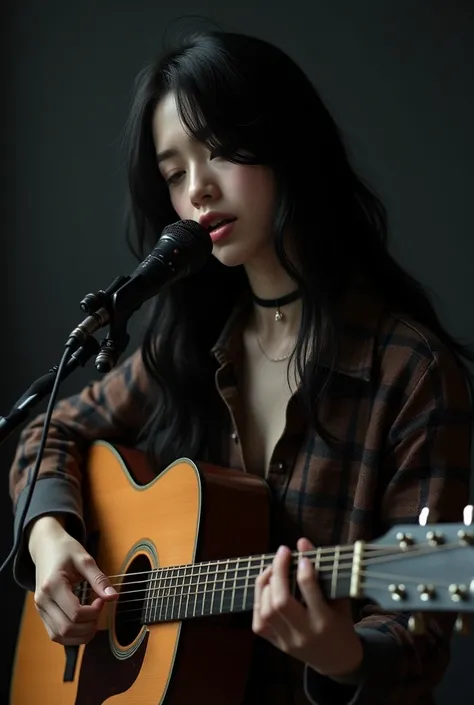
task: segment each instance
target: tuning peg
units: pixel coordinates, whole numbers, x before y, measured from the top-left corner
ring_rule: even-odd
[[[410,617],[408,623],[408,628],[410,632],[416,635],[420,635],[424,634],[426,629],[423,615],[420,613],[413,613]]]
[[[461,635],[468,635],[470,632],[470,626],[468,618],[466,614],[460,614],[457,618],[454,627],[456,632]]]
[[[474,506],[472,505],[468,505],[464,508],[463,513],[463,521],[466,526],[470,526],[473,524],[474,520]]]

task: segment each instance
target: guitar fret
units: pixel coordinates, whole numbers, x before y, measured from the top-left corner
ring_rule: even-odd
[[[240,584],[238,582],[239,577],[241,568],[240,567],[241,560],[242,559],[238,558],[235,563],[233,570],[233,579],[232,594],[230,608],[230,612],[233,612],[237,610],[237,605],[236,598],[241,597],[242,591]]]
[[[173,618],[179,618],[182,612],[182,603],[184,591],[183,593],[183,587],[185,576],[185,568],[178,568],[178,580],[181,587],[179,595],[179,601],[177,609],[177,615],[173,614]]]
[[[163,579],[163,587],[161,600],[160,617],[163,621],[167,621],[168,610],[170,597],[170,577],[171,569],[166,567]]]
[[[163,621],[163,608],[165,605],[166,593],[166,589],[167,585],[166,578],[167,569],[162,569],[160,572],[159,590],[160,594],[160,598],[157,604],[159,605],[159,621]]]
[[[195,587],[195,598],[193,612],[193,617],[195,617],[197,611],[199,605],[202,611],[202,605],[204,601],[204,594],[201,590],[200,580],[201,574],[201,568],[202,564],[197,564],[196,568],[197,568]]]
[[[332,599],[335,599],[337,595],[338,569],[339,570],[340,547],[338,545],[334,551],[334,558],[332,571],[331,584],[331,590],[330,595]]]
[[[211,614],[212,596],[212,591],[209,587],[209,582],[210,564],[208,561],[205,565],[205,569],[203,591],[203,598],[201,608],[201,614],[202,616]],[[208,605],[207,600],[210,604]]]
[[[186,591],[186,598],[183,617],[187,617],[189,610],[189,602],[191,590],[191,578],[189,575],[189,583],[186,582],[187,572],[185,568],[184,573],[185,576],[184,581],[184,587]]]
[[[216,574],[215,570],[214,565],[210,564],[209,565],[210,568],[212,565],[212,570],[210,571],[211,575],[211,582],[210,580],[211,586],[210,593],[211,597],[211,601],[209,614],[213,614],[214,612],[214,606],[215,590]],[[209,570],[208,573],[209,575]]]
[[[145,624],[151,621],[151,614],[153,606],[153,570],[148,574],[147,581],[147,588],[146,588],[144,604],[142,612],[142,619]]]
[[[166,568],[166,572],[164,577],[164,581],[162,597],[162,612],[161,616],[163,621],[167,621],[168,617],[168,610],[170,602],[171,588],[171,583],[170,579],[172,572],[172,568]]]
[[[246,575],[246,579],[245,598],[243,606],[244,611],[253,608],[255,593],[255,581],[258,576],[265,568],[265,556],[262,555],[260,558],[256,557],[250,557],[248,560],[248,565]]]
[[[244,585],[242,601],[242,609],[246,609],[248,589],[249,581],[250,583],[250,572],[251,560],[249,557],[247,560],[247,568],[244,580]]]
[[[189,577],[189,593],[188,606],[186,612],[186,617],[195,616],[196,611],[197,601],[199,596],[198,592],[199,588],[198,575],[198,565],[191,564],[187,569]],[[191,609],[189,608],[189,604],[191,604]]]
[[[226,593],[226,587],[227,573],[229,561],[227,560],[225,564],[221,591],[220,607],[219,610],[221,614],[224,610],[224,600]]]
[[[156,577],[149,577],[149,585],[146,599],[145,621],[158,622],[181,620],[200,616],[247,611],[253,608],[255,580],[258,576],[271,562],[273,556],[263,555],[198,563],[184,566],[166,568],[156,571]],[[339,590],[340,547],[336,547],[334,551],[333,566],[330,575],[320,575],[320,579],[327,584],[329,598],[336,598]],[[303,554],[294,552],[290,577],[291,592],[298,598],[297,565]],[[322,559],[322,552],[319,547],[315,552],[314,564],[316,571],[320,570]]]
[[[172,598],[169,617],[170,619],[174,619],[176,601],[177,597],[178,580],[179,574],[179,568],[176,569],[176,574],[174,575],[174,571],[172,571],[172,584],[174,580],[174,584],[172,586]]]
[[[159,585],[161,580],[161,571],[157,571],[157,573],[155,573],[155,577],[153,581],[153,588],[152,607],[150,610],[150,617],[154,622],[157,618],[157,611],[159,603],[160,589]]]

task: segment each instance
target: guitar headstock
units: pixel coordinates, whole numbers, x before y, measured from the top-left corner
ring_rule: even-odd
[[[419,524],[397,525],[380,538],[364,548],[361,558],[361,573],[360,588],[364,595],[373,600],[385,609],[418,613],[429,611],[468,613],[474,612],[474,541],[473,506],[468,506],[464,512],[464,523],[450,523],[430,524],[428,509],[422,511]],[[416,632],[420,626],[415,616],[411,625]],[[459,619],[458,625],[459,631],[463,629]]]

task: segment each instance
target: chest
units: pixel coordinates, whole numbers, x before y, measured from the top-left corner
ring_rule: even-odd
[[[296,387],[295,382],[288,379],[288,361],[273,362],[261,357],[249,359],[244,366],[241,379],[242,419],[240,434],[243,454],[248,471],[261,475],[266,475],[274,449],[284,430],[288,403]]]
[[[379,413],[375,413],[370,385],[340,374],[336,376],[320,408],[319,419],[326,433],[335,440],[328,444],[312,425],[310,428],[303,418],[303,410],[297,397],[294,398],[297,384],[291,376],[289,381],[285,364],[270,366],[253,364],[239,371],[233,396],[228,398],[228,407],[233,419],[233,428],[237,431],[237,440],[229,438],[229,458],[231,467],[242,467],[243,460],[247,471],[265,477],[276,497],[282,497],[284,520],[282,530],[287,543],[293,544],[301,534],[322,546],[365,538],[368,526],[377,520],[372,508],[380,495],[380,472],[384,422]],[[375,405],[375,412],[385,407]]]

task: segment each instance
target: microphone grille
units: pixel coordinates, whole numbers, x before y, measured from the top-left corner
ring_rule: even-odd
[[[162,236],[167,235],[179,240],[182,245],[188,245],[197,244],[196,241],[201,241],[203,245],[210,245],[210,249],[212,250],[212,241],[208,231],[196,221],[192,220],[181,220],[174,223],[167,225],[163,231]]]
[[[213,246],[209,231],[194,220],[180,220],[165,227],[155,250],[159,250],[164,253],[163,244],[165,247],[167,260],[175,264],[179,273],[178,278],[198,271],[206,262],[212,253]]]

